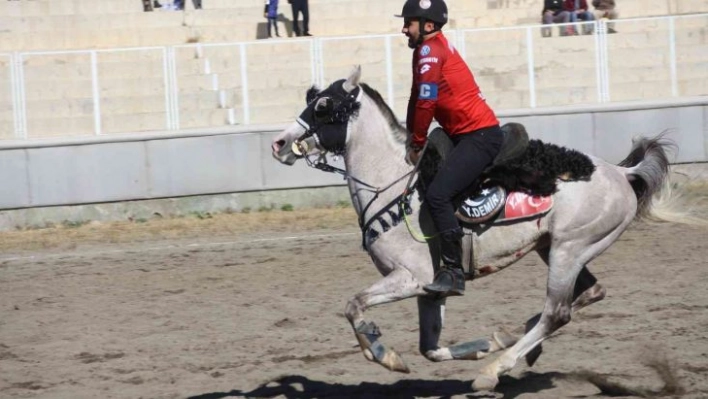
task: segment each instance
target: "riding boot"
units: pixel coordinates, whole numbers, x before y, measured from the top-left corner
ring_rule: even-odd
[[[440,236],[441,259],[443,264],[441,268],[436,274],[433,283],[422,287],[426,292],[444,297],[449,296],[459,296],[464,295],[465,285],[465,277],[462,265],[462,254],[461,239],[463,235],[461,228],[444,231]]]

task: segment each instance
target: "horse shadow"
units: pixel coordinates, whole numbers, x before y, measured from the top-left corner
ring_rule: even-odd
[[[323,381],[315,381],[301,375],[284,376],[264,384],[253,390],[247,391],[236,389],[229,392],[212,392],[189,397],[188,399],[219,399],[231,397],[263,398],[280,397],[291,399],[338,398],[363,398],[380,399],[389,398],[408,399],[433,397],[438,398],[449,398],[453,396],[465,395],[469,398],[497,398],[512,399],[524,394],[534,394],[554,387],[553,379],[565,377],[562,373],[552,372],[543,373],[527,372],[520,377],[502,376],[495,392],[473,392],[471,386],[472,381],[452,380],[402,380],[392,384],[384,384],[365,382],[358,384],[348,384],[330,383]]]

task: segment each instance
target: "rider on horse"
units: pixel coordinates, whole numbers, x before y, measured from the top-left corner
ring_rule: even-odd
[[[464,234],[454,213],[453,198],[469,187],[492,162],[499,152],[503,141],[503,133],[494,113],[486,102],[471,72],[462,57],[444,35],[441,29],[448,21],[447,6],[443,0],[407,0],[399,16],[404,18],[402,33],[408,37],[408,46],[414,50],[412,63],[413,77],[406,122],[407,128],[412,134],[407,155],[407,161],[415,166],[427,139],[427,134],[433,118],[441,125],[455,146],[443,166],[437,173],[427,190],[425,199],[440,237],[441,256],[443,265],[436,275],[433,283],[425,286],[425,291],[442,296],[464,295],[465,278],[462,266],[462,255],[461,240]]]

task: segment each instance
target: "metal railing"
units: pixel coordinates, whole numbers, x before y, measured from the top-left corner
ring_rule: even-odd
[[[353,64],[363,64],[371,85],[379,89],[395,111],[404,109],[410,83],[410,52],[400,34],[332,37],[214,44],[197,43],[172,46],[89,50],[0,53],[0,60],[8,60],[10,96],[0,92],[0,100],[9,96],[12,109],[12,132],[0,122],[0,138],[21,139],[47,137],[47,131],[59,130],[49,135],[96,135],[145,130],[179,130],[192,127],[211,127],[232,124],[280,123],[292,119],[302,106],[302,96],[309,84],[323,85],[344,75]],[[708,44],[705,39],[708,25],[708,14],[627,19],[611,21],[621,33],[614,35],[607,34],[607,20],[576,24],[591,27],[595,34],[569,40],[544,38],[540,32],[550,27],[542,25],[515,27],[446,30],[446,34],[469,64],[496,109],[545,107],[551,105],[620,101],[708,94],[708,89],[689,84],[681,88],[682,69],[679,64],[679,48],[691,55],[684,57],[700,67],[708,64]],[[645,47],[658,48],[654,61],[634,60],[641,66],[632,71],[623,70],[624,54]],[[563,82],[574,71],[566,71],[565,64],[576,62],[579,70],[593,70],[594,77],[585,76],[576,88]],[[213,110],[223,109],[227,117],[202,122],[198,117],[210,108],[198,108],[211,101],[210,92],[216,93]],[[299,92],[299,97],[276,100],[280,91]],[[58,82],[64,82],[64,87],[57,92],[45,93]],[[127,89],[131,79],[138,80],[134,94]],[[192,121],[186,117],[192,106],[197,107]],[[54,116],[56,122],[41,124],[41,119]],[[128,68],[127,78],[113,68]],[[73,130],[69,133],[59,129],[63,123]],[[553,73],[560,76],[558,85],[551,81]],[[699,78],[708,81],[708,67]],[[549,28],[555,30],[564,26],[555,24]],[[206,52],[222,52],[214,57]],[[214,63],[223,66],[215,72]],[[269,91],[273,91],[273,99],[267,97]],[[233,81],[220,86],[224,79]],[[698,51],[691,54],[691,45]]]

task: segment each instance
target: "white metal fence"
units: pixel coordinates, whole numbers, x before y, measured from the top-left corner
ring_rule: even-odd
[[[281,123],[292,119],[302,106],[304,92],[311,83],[322,85],[345,76],[353,64],[362,64],[369,83],[380,91],[395,111],[403,112],[409,91],[410,53],[401,34],[347,37],[332,37],[217,44],[194,43],[174,46],[92,50],[0,53],[0,79],[10,84],[0,85],[0,101],[5,105],[0,127],[0,139],[28,139],[54,136],[101,135],[146,130],[174,130],[235,124]],[[496,109],[544,107],[554,105],[650,99],[708,94],[708,14],[618,20],[612,21],[619,34],[607,34],[607,20],[589,23],[595,34],[573,38],[542,38],[542,25],[498,28],[448,30],[446,34],[469,63],[488,99]],[[553,33],[562,26],[552,25]]]

